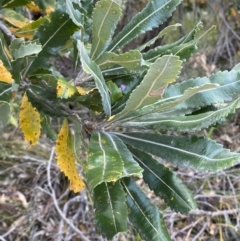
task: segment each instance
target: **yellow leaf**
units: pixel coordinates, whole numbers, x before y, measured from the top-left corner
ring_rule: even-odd
[[[56,153],[57,163],[59,166],[61,171],[67,176],[70,181],[70,190],[76,192],[74,193],[79,192],[85,188],[85,185],[78,173],[76,166],[74,155],[72,148],[72,141],[71,134],[69,129],[67,120],[65,119],[58,135],[56,142]]]
[[[12,76],[10,72],[5,68],[2,61],[0,59],[0,81],[3,82],[10,84],[13,82]]]
[[[54,8],[52,6],[48,6],[45,10],[46,14],[49,14],[54,11]]]
[[[79,94],[82,95],[86,95],[87,92],[82,88],[78,86],[79,87],[76,87]]]
[[[31,11],[35,12],[39,12],[42,10],[32,1],[26,5],[25,6]]]
[[[25,93],[22,99],[22,101],[20,109],[19,119],[20,123],[20,127],[22,130],[24,134],[25,140],[29,142],[31,146],[37,143],[38,139],[39,141],[41,127],[40,120],[40,115],[35,107],[33,107],[31,103],[28,100],[26,93]]]
[[[40,17],[38,20],[34,21],[27,25],[22,28],[21,28],[14,32],[14,34],[18,37],[23,37],[28,39],[32,39],[36,31],[43,22],[47,19],[49,19],[46,16],[44,18]]]
[[[58,79],[57,86],[57,97],[61,98],[65,98],[66,99],[70,97],[76,92],[76,88],[70,84],[66,81],[62,79]]]

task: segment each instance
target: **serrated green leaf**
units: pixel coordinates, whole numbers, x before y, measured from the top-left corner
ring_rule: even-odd
[[[82,28],[84,20],[84,18],[80,10],[81,8],[81,4],[79,0],[66,0],[66,8],[67,12],[72,20],[77,26]]]
[[[181,68],[181,62],[178,57],[174,56],[164,56],[159,58],[155,63],[151,65],[147,73],[140,84],[131,94],[129,98],[123,111],[116,115],[114,119],[122,118],[130,113],[147,105],[149,105],[155,102],[161,98],[164,92],[164,91],[168,84],[174,82],[177,78]]]
[[[108,89],[103,76],[100,69],[95,62],[91,60],[83,44],[79,39],[77,45],[80,52],[82,67],[86,73],[88,73],[92,75],[95,81],[96,87],[97,87],[102,99],[102,103],[104,111],[107,116],[110,116],[111,114],[111,103],[110,96],[108,92]]]
[[[154,48],[155,49],[150,49],[148,52],[144,53],[143,54],[144,61],[145,60],[149,62],[154,62],[155,59],[164,55],[168,55],[172,53],[173,51],[171,50],[175,49],[175,54],[176,52],[176,48],[180,48],[185,45],[191,43],[195,40],[196,34],[202,27],[202,23],[200,21],[188,34],[184,36],[180,39],[173,43],[172,43]],[[190,52],[192,51],[191,47],[193,46],[195,49],[195,45],[194,44],[190,44],[189,47]]]
[[[101,69],[105,69],[114,65],[119,65],[131,71],[134,71],[139,70],[139,69],[142,64],[142,56],[140,52],[136,50],[132,50],[123,54],[117,54],[109,52],[106,52],[101,55],[97,60],[96,58],[96,63]]]
[[[188,213],[192,209],[196,209],[197,205],[191,192],[173,172],[167,167],[160,163],[156,160],[150,155],[137,149],[130,147],[129,149],[134,156],[134,157],[139,163],[144,170],[143,175],[144,181],[147,183],[151,190],[153,190],[156,195],[162,197],[165,201],[174,211],[184,213]]]
[[[179,99],[186,89],[201,85],[214,84],[216,85],[216,87],[201,91],[193,95],[180,104],[175,107],[179,109],[188,108],[196,108],[198,109],[204,106],[232,101],[237,98],[239,98],[240,88],[240,72],[233,70],[229,71],[219,72],[214,74],[208,78],[207,77],[188,80],[172,86],[167,88],[163,96],[164,99],[170,98],[173,100],[174,98]],[[163,108],[160,105],[159,108]]]
[[[14,56],[16,51],[22,46],[26,43],[25,42],[24,38],[17,38],[13,40],[12,40],[10,45],[9,48],[11,55]]]
[[[93,12],[93,26],[92,30],[93,38],[91,52],[90,57],[91,55],[91,59],[97,59],[103,52],[108,46],[117,24],[120,18],[121,14],[121,9],[119,5],[115,2],[110,0],[102,0],[97,2],[96,6]]]
[[[204,128],[206,128],[220,121],[231,113],[233,113],[238,107],[239,109],[239,105],[240,97],[238,99],[229,104],[217,109],[217,110],[204,113],[197,114],[184,116],[170,116],[167,118],[163,116],[159,113],[153,113],[150,117],[146,116],[135,121],[129,121],[120,126],[129,127],[145,127],[155,129],[168,130],[185,132],[190,131],[198,131]]]
[[[123,161],[124,168],[123,169],[122,177],[135,176],[142,177],[142,172],[143,170],[133,158],[132,155],[126,146],[122,141],[122,140],[115,135],[110,135],[106,133],[107,137],[108,137],[112,144],[114,149],[120,154]]]
[[[125,142],[125,143],[143,151],[162,158],[167,160],[175,165],[186,168],[193,168],[194,170],[211,171],[215,171],[224,169],[230,167],[239,162],[240,154],[238,153],[231,152],[227,149],[225,149],[219,144],[214,141],[209,140],[202,137],[188,137],[172,136],[149,133],[130,133],[124,134],[114,133]]]
[[[33,72],[35,70],[43,67],[49,57],[57,53],[60,48],[66,44],[72,34],[77,30],[77,26],[73,23],[69,16],[65,11],[65,9],[59,7],[55,11],[50,14],[50,20],[46,19],[42,25],[38,29],[35,35],[35,38],[38,38],[42,46],[42,51],[38,54],[37,58],[30,63],[28,70],[28,74]]]
[[[101,234],[109,239],[112,239],[114,235],[120,232],[125,232],[128,230],[127,225],[127,209],[125,193],[119,181],[113,183],[105,183],[107,182],[102,183],[95,188],[93,194],[94,200],[95,216],[97,227]]]
[[[14,58],[16,59],[23,58],[27,56],[38,54],[42,49],[42,46],[36,43],[29,43],[26,45],[22,45],[21,47],[14,51]]]
[[[4,65],[8,70],[11,69],[11,62],[10,58],[7,53],[8,49],[7,51],[6,47],[3,42],[1,38],[0,39],[0,58]]]
[[[11,112],[9,103],[4,101],[0,101],[0,124],[1,122],[3,126],[7,124],[8,124],[10,118],[10,114]]]
[[[129,210],[129,220],[137,230],[141,236],[143,240],[148,241],[169,241],[171,240],[161,215],[157,207],[151,203],[150,199],[148,198],[136,184],[134,181],[129,178],[125,178],[122,183],[124,188],[127,195],[127,203]]]
[[[146,43],[137,48],[140,51],[144,50],[147,47],[149,47],[154,44],[157,40],[161,38],[165,35],[172,31],[176,31],[177,29],[177,27],[181,27],[182,25],[178,23],[177,24],[171,25],[170,25],[166,27],[161,31],[159,32],[157,36],[153,38]]]
[[[109,46],[108,45],[107,51],[112,52],[117,49],[120,48],[140,34],[153,29],[153,28],[157,27],[170,17],[172,13],[176,8],[178,4],[180,4],[182,0],[164,0],[160,1],[158,0],[154,0],[149,2],[147,6],[139,13],[130,20],[130,21],[124,28],[113,40]]]
[[[93,132],[91,136],[89,147],[87,164],[88,166],[86,173],[86,177],[88,182],[89,188],[92,190],[98,185],[104,182],[113,182],[118,180],[122,176],[123,170],[123,161],[120,155],[113,147],[111,142],[106,135],[107,134],[97,132]]]
[[[155,118],[153,115],[157,116],[157,114],[159,118],[164,118],[165,116],[169,117],[174,116],[170,114],[173,113],[179,113],[180,115],[189,114],[194,110],[194,106],[190,107],[185,106],[181,108],[177,107],[182,105],[191,98],[198,93],[199,93],[216,88],[220,85],[217,84],[207,84],[193,88],[190,88],[185,91],[182,95],[176,96],[174,98],[170,98],[162,99],[159,101],[151,105],[146,106],[141,109],[131,113],[131,114],[127,120],[127,118],[122,121],[124,123],[118,123],[119,126],[126,126],[129,125],[130,127],[133,122],[132,123],[131,119],[135,119],[140,120],[146,118]],[[140,117],[141,118],[137,118],[139,115]]]

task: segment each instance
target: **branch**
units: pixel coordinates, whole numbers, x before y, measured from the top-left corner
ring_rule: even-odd
[[[16,38],[11,32],[3,23],[4,22],[0,21],[0,29],[6,37],[8,37],[11,41],[15,39]]]

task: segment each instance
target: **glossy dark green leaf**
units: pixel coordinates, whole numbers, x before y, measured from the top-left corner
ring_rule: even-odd
[[[48,138],[53,141],[56,141],[57,137],[57,133],[56,133],[51,125],[51,122],[49,116],[43,115],[42,113],[41,118],[41,132],[45,133]]]
[[[105,82],[105,80],[102,74],[100,69],[97,64],[93,61],[92,61],[88,55],[87,51],[84,46],[82,42],[79,39],[77,45],[80,52],[80,55],[82,66],[85,72],[92,75],[95,81],[96,86],[98,89],[102,99],[102,103],[104,111],[107,116],[110,116],[111,114],[111,102],[110,97],[107,86]]]
[[[104,182],[113,182],[117,180],[122,177],[123,170],[124,166],[123,161],[119,153],[114,149],[113,145],[109,139],[106,134],[94,131],[91,136],[89,147],[88,156],[86,176],[88,183],[90,189],[92,190],[98,185]]]
[[[119,5],[115,1],[109,0],[102,0],[98,1],[93,12],[93,17],[92,15],[93,23],[92,34],[93,36],[91,52],[90,57],[91,55],[91,59],[97,59],[103,52],[108,46],[117,24],[120,18],[121,14],[121,9]]]
[[[113,40],[107,49],[108,51],[112,52],[117,49],[120,48],[140,34],[144,33],[147,31],[151,30],[156,27],[157,27],[165,21],[171,16],[173,11],[176,9],[177,5],[181,3],[182,0],[163,0],[161,1],[157,0],[153,0],[148,3],[148,4],[142,11],[133,17],[130,21],[124,28]]]
[[[175,165],[186,168],[193,168],[194,170],[211,171],[215,171],[224,169],[230,167],[239,162],[240,158],[240,154],[238,153],[231,152],[227,149],[224,149],[222,145],[219,144],[214,141],[201,137],[189,137],[173,136],[163,135],[151,133],[130,133],[124,134],[116,133],[117,136],[122,139],[125,143],[143,151],[162,158]]]
[[[115,182],[107,183],[106,182],[102,183],[95,188],[93,193],[95,213],[95,217],[97,226],[97,228],[101,233],[101,234],[111,240],[117,233],[121,232],[125,232],[128,230],[127,225],[127,209],[125,193],[119,181]]]
[[[42,112],[52,117],[65,117],[69,115],[63,108],[58,105],[56,105],[56,103],[54,100],[54,99],[44,97],[44,95],[41,95],[42,91],[40,87],[32,86],[26,90],[28,91],[26,92],[29,100],[32,104],[33,106],[37,108],[37,110]],[[45,91],[45,96],[47,96],[46,89]]]
[[[124,188],[127,195],[127,203],[129,210],[128,216],[130,221],[137,230],[141,236],[143,240],[148,241],[169,241],[171,240],[167,230],[161,214],[156,206],[152,204],[150,200],[142,191],[136,184],[134,181],[129,178],[125,178],[122,183]]]
[[[12,85],[10,84],[5,83],[0,81],[0,101],[4,101],[9,102],[11,98],[12,94]]]
[[[151,190],[153,190],[156,195],[162,197],[165,201],[174,211],[184,213],[188,213],[192,209],[196,209],[197,207],[196,203],[192,194],[190,191],[182,182],[169,168],[165,166],[155,159],[150,155],[138,149],[133,148],[129,147],[135,159],[139,162],[140,166],[144,169],[143,176],[145,182],[147,183]]]
[[[49,57],[57,53],[60,48],[65,45],[65,44],[76,30],[77,30],[77,26],[71,20],[68,15],[63,8],[60,7],[50,14],[50,20],[46,19],[42,25],[41,25],[36,33],[35,38],[38,38],[42,46],[42,51],[38,55],[38,57],[29,65],[28,74],[39,68],[42,68]]]

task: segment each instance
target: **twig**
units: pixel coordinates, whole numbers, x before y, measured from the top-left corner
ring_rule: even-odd
[[[0,21],[0,29],[3,33],[5,35],[12,41],[13,40],[16,38],[11,32],[3,23],[4,22]]]

